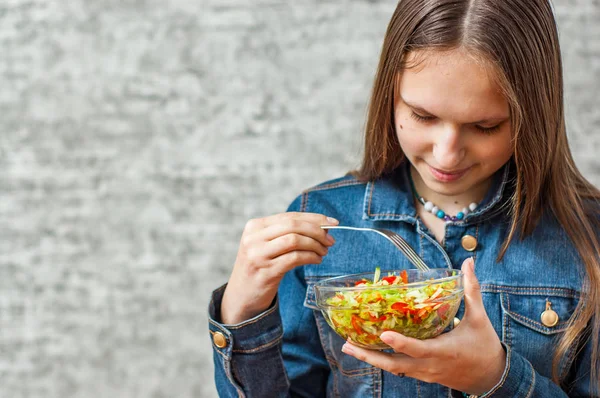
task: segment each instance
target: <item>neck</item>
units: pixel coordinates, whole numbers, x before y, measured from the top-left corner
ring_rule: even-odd
[[[492,177],[472,187],[468,190],[454,195],[445,195],[434,191],[428,188],[414,167],[411,165],[410,170],[411,176],[413,180],[416,191],[422,198],[433,203],[445,212],[449,214],[456,214],[472,203],[480,203],[484,198],[491,186],[492,182]]]

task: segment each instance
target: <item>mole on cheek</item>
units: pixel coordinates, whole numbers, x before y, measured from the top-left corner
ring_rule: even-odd
[[[399,128],[402,129],[403,129],[403,127],[400,123]]]

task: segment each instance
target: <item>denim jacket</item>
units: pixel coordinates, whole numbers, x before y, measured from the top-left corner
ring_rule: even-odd
[[[498,384],[483,396],[490,397],[590,397],[591,344],[588,340],[580,342],[571,348],[560,365],[560,373],[567,376],[562,388],[551,381],[553,352],[580,298],[583,282],[583,266],[572,242],[549,212],[545,213],[532,234],[523,240],[514,239],[502,260],[497,263],[497,256],[509,229],[507,202],[513,190],[513,176],[508,165],[496,173],[491,189],[476,211],[469,214],[461,221],[447,223],[443,244],[438,243],[417,215],[408,178],[408,169],[402,166],[388,176],[366,183],[361,182],[350,175],[323,183],[305,191],[290,205],[288,211],[321,213],[338,219],[341,225],[389,229],[401,234],[431,267],[459,268],[466,258],[473,256],[486,312],[507,353],[504,373]],[[431,384],[407,377],[401,378],[345,354],[340,350],[345,341],[331,329],[316,306],[314,284],[321,279],[340,275],[372,271],[376,265],[384,269],[407,269],[413,267],[394,246],[378,235],[339,230],[331,232],[337,240],[321,264],[299,267],[287,273],[281,283],[277,298],[270,309],[251,319],[236,325],[219,324],[220,305],[224,287],[214,290],[209,310],[209,326],[213,342],[216,385],[221,397],[462,397],[461,393],[437,384]],[[545,326],[540,317],[548,307],[558,314],[559,322],[553,327]],[[461,245],[461,238],[468,234],[478,242],[474,251],[468,251]],[[464,302],[456,315],[460,319],[464,313]]]

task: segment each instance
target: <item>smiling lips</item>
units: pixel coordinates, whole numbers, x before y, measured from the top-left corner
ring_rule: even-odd
[[[470,167],[461,170],[451,171],[444,171],[433,167],[428,165],[431,173],[435,179],[441,182],[452,182],[457,180],[464,176],[470,169]]]

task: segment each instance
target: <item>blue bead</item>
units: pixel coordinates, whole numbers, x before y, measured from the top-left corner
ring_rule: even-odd
[[[462,220],[464,217],[464,213],[462,212],[458,212],[460,213],[457,213],[456,217],[458,220]]]
[[[445,212],[441,210],[438,210],[438,212],[436,214],[437,217],[441,219],[443,219],[445,215]]]

